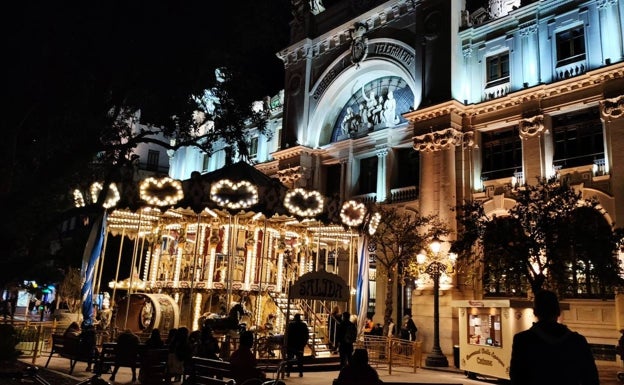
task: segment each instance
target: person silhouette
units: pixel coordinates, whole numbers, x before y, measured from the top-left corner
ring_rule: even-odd
[[[566,326],[557,321],[560,314],[560,306],[556,294],[550,291],[544,290],[535,293],[534,306],[534,314],[538,320],[532,327],[515,335],[513,341],[509,375],[512,385],[556,385],[560,384],[599,385],[598,371],[593,356],[586,338],[580,334],[572,331]]]
[[[334,383],[336,385],[375,385],[382,384],[378,374],[374,368],[369,365],[368,353],[366,349],[355,349],[352,356],[351,362],[340,370],[338,378]]]

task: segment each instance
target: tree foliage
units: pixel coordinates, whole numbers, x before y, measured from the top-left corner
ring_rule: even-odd
[[[517,203],[508,211],[509,216],[488,218],[480,202],[468,202],[457,207],[458,219],[460,226],[459,237],[452,247],[458,251],[463,265],[482,266],[484,286],[491,288],[502,284],[507,286],[507,294],[513,287],[519,295],[524,292],[522,286],[527,282],[533,292],[547,287],[558,291],[562,295],[573,296],[581,278],[586,293],[604,296],[607,292],[606,288],[619,282],[619,268],[614,254],[618,237],[599,213],[597,199],[583,199],[581,194],[563,180],[556,177],[549,179],[539,179],[536,184],[521,186],[513,196]]]
[[[416,277],[410,269],[416,264],[416,256],[428,243],[434,237],[443,237],[449,233],[448,228],[440,222],[438,216],[421,216],[418,212],[410,210],[402,210],[394,206],[380,205],[375,210],[382,215],[376,232],[370,238],[370,242],[375,244],[377,263],[387,272],[384,323],[388,325],[393,313],[393,301],[395,281],[395,275],[401,280],[410,277]]]

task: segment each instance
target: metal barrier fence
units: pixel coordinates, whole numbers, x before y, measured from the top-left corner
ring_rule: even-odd
[[[19,357],[26,358],[32,358],[33,365],[37,358],[43,355],[48,356],[52,347],[52,334],[63,334],[68,324],[59,324],[54,321],[35,322],[27,321],[16,321],[11,324],[14,328],[17,344],[15,348],[23,353]],[[96,333],[96,345],[100,347],[103,342],[108,342],[110,338],[108,331],[98,331]]]
[[[370,364],[377,369],[383,369],[387,367],[388,374],[392,374],[392,367],[412,367],[414,374],[421,365],[422,353],[422,341],[411,341],[385,336],[381,336],[365,335],[363,339],[357,341],[354,348],[362,348],[367,350]]]

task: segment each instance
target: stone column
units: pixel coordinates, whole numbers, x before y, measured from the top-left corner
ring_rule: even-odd
[[[415,137],[414,142],[414,147],[421,155],[420,190],[420,210],[422,215],[436,214],[444,221],[450,224],[454,223],[454,214],[452,210],[456,205],[456,147],[462,144],[464,134],[452,128],[448,128],[443,130]]]
[[[546,163],[543,138],[544,128],[544,115],[537,115],[530,118],[520,120],[519,125],[519,131],[522,142],[523,172],[524,182],[528,184],[535,185],[537,182],[537,177],[541,177],[546,176]],[[522,183],[520,180],[518,183]]]
[[[616,212],[611,214],[616,224],[621,223],[624,219],[624,183],[620,182],[624,180],[624,146],[624,95],[615,98],[609,99],[600,102],[600,106],[601,118],[603,122],[603,132],[605,151],[605,172],[611,175],[611,179],[612,193],[615,199],[615,208]]]
[[[536,85],[538,82],[539,64],[540,66],[539,57],[539,44],[537,34],[537,25],[534,20],[523,25],[519,26],[519,28],[521,39],[521,51],[523,60],[519,61],[525,64],[522,66],[523,78],[523,82],[525,87]]]
[[[377,202],[382,202],[386,201],[388,193],[388,183],[387,160],[389,152],[387,147],[377,148],[376,154],[378,158],[377,173],[377,181],[376,192],[377,196],[376,198]]]

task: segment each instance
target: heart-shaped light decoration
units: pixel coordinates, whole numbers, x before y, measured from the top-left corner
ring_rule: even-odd
[[[73,192],[75,207],[79,208],[80,207],[85,207],[85,202],[84,197],[82,193],[79,189],[75,189]]]
[[[373,235],[376,231],[381,219],[381,214],[377,212],[372,215],[372,216],[368,225],[368,231],[370,235]]]
[[[359,225],[363,222],[365,214],[365,207],[363,203],[359,203],[353,200],[351,200],[344,203],[341,210],[340,215],[342,222],[348,226],[354,227]]]
[[[220,206],[232,209],[241,209],[248,208],[258,203],[259,196],[257,187],[246,181],[241,181],[236,183],[226,179],[225,180],[221,180],[213,184],[210,191],[210,199],[216,202]]]
[[[184,196],[181,182],[168,177],[160,178],[159,179],[151,177],[140,182],[140,198],[151,205],[162,206],[170,206],[175,204],[181,200]]]
[[[120,198],[120,195],[115,183],[111,183],[108,191],[106,195],[106,199],[102,206],[107,209],[116,205]],[[103,184],[99,182],[95,182],[91,185],[90,190],[92,202],[97,202],[98,197],[103,188]]]
[[[324,201],[320,193],[316,191],[308,191],[302,188],[298,188],[287,192],[287,193],[284,199],[284,205],[290,213],[303,217],[312,217],[321,213],[323,209]]]

